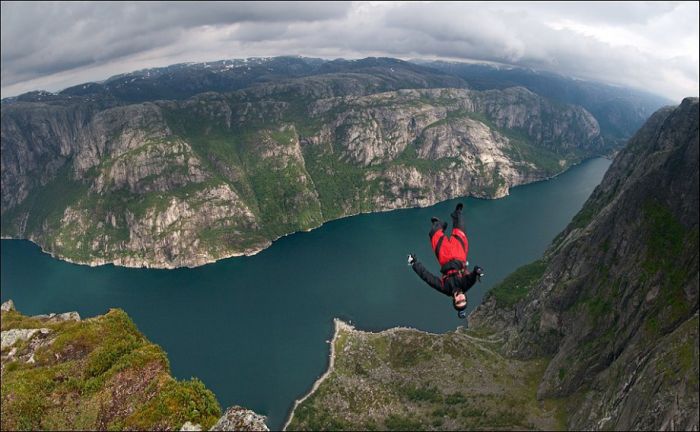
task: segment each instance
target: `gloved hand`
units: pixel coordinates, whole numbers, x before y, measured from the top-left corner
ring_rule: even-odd
[[[414,262],[416,262],[416,259],[414,254],[412,253],[408,255],[407,264],[409,265],[413,265]]]
[[[481,277],[485,276],[485,274],[483,270],[484,269],[479,266],[475,266],[473,270],[473,272],[477,274],[477,279],[480,283],[481,281]]]

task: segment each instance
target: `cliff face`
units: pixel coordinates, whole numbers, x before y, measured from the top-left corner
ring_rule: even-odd
[[[522,358],[544,355],[553,355],[538,389],[539,397],[574,397],[578,402],[570,411],[569,426],[575,429],[608,428],[621,429],[690,429],[698,427],[698,100],[688,98],[678,108],[660,110],[646,123],[614,161],[603,181],[567,229],[557,238],[545,257],[548,264],[539,281],[518,303],[504,309],[499,304],[497,291],[473,317],[474,324],[503,330],[507,337],[506,349],[509,354]]]
[[[576,430],[698,430],[699,363],[698,306],[699,110],[698,98],[688,98],[678,107],[656,112],[618,155],[603,180],[571,224],[555,240],[542,259],[517,270],[489,292],[484,302],[469,316],[469,328],[442,335],[430,335],[409,329],[393,329],[377,335],[337,326],[330,370],[313,392],[295,409],[290,425],[292,429],[337,428],[354,429],[376,427],[381,429],[566,428]],[[361,414],[352,410],[355,405],[361,406]]]
[[[503,197],[512,186],[550,177],[582,159],[605,151],[596,120],[581,107],[557,104],[522,88],[480,92],[456,88],[384,90],[403,87],[432,86],[449,82],[451,78],[408,68],[391,71],[382,65],[349,66],[336,72],[259,85],[230,93],[205,93],[180,101],[159,101],[128,105],[114,98],[54,96],[4,104],[2,112],[2,236],[27,237],[61,258],[80,263],[159,267],[195,266],[233,255],[254,253],[282,235],[319,226],[324,221],[356,213],[427,205],[458,196]]]

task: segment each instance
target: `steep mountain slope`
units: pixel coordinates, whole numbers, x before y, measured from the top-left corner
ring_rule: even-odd
[[[258,85],[231,93],[205,93],[180,101],[162,101],[125,105],[106,99],[15,102],[2,107],[2,235],[33,239],[46,250],[71,261],[94,264],[110,262],[128,266],[176,267],[198,265],[228,256],[255,252],[286,233],[314,228],[325,221],[356,213],[430,204],[457,196],[501,197],[507,194],[509,187],[553,176],[582,159],[606,152],[596,120],[581,107],[555,103],[522,88],[479,92],[458,88],[408,89],[442,82],[418,66],[396,61],[371,59],[361,62],[323,63],[328,73]]]
[[[566,230],[555,240],[543,259],[520,269],[492,289],[482,305],[469,316],[470,328],[439,336],[411,330],[394,330],[372,335],[342,327],[336,329],[332,366],[318,387],[296,408],[290,427],[296,429],[323,427],[352,429],[373,426],[386,429],[548,428],[638,430],[698,430],[699,357],[698,312],[699,105],[697,98],[686,98],[679,107],[658,110],[614,160],[605,178]],[[363,416],[354,415],[352,406],[363,406]]]
[[[538,286],[512,308],[503,323],[508,327],[507,351],[523,358],[541,354],[553,355],[537,393],[544,397],[573,395],[582,398],[570,413],[570,427],[575,428],[655,429],[664,428],[688,429],[698,425],[698,173],[698,98],[687,98],[677,109],[664,109],[654,114],[616,159],[603,181],[569,227],[558,237],[545,257],[549,264]],[[493,324],[490,308],[499,306],[496,295],[475,317],[475,321]]]

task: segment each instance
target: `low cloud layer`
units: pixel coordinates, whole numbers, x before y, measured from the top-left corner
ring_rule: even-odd
[[[435,58],[500,62],[561,73],[565,75],[639,88],[676,100],[698,94],[698,2],[650,3],[621,2],[581,3],[472,2],[468,3],[299,2],[272,2],[72,3],[2,2],[2,98],[37,89],[57,90],[86,81],[99,81],[117,73],[187,61],[203,61],[256,56],[299,55],[329,58],[353,58],[381,55],[403,58]]]

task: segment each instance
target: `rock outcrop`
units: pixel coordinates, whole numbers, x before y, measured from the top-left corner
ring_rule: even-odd
[[[209,431],[270,431],[265,423],[265,417],[257,414],[254,412],[238,406],[234,406],[227,409],[223,415],[215,425]]]
[[[211,427],[220,416],[220,408],[212,393],[197,380],[177,381],[170,376],[168,362],[164,352],[144,338],[123,311],[114,309],[103,315],[81,321],[75,312],[31,317],[2,307],[2,324],[1,373],[2,379],[1,430],[178,430],[187,420]]]
[[[164,352],[144,338],[123,311],[114,308],[104,315],[82,320],[77,312],[25,316],[16,311],[11,299],[1,305],[2,325],[0,355],[0,374],[2,378],[2,412],[0,430],[215,430],[266,431],[265,417],[235,405],[222,414],[214,396],[199,380],[177,381],[170,376],[168,361]]]

